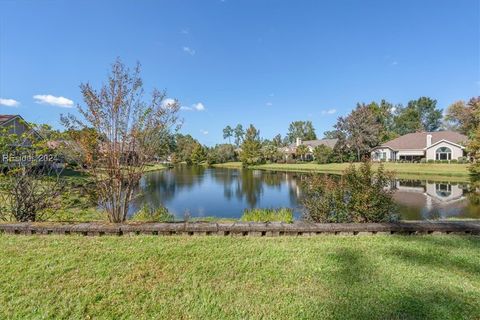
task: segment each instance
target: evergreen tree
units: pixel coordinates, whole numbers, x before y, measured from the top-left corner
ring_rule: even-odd
[[[229,125],[227,125],[223,130],[223,138],[229,140],[229,143],[231,143],[231,137],[233,137],[234,133],[234,132],[233,128]]]
[[[240,158],[244,166],[245,165],[249,165],[261,163],[262,161],[261,146],[262,148],[260,137],[260,132],[252,125],[250,125],[245,134],[243,142],[241,146],[242,151],[241,152]]]
[[[198,143],[195,146],[193,149],[191,156],[191,163],[195,165],[198,165],[205,161],[207,157],[206,151],[202,145]]]
[[[297,138],[299,138],[305,141],[306,140],[315,140],[317,139],[316,135],[315,130],[311,121],[293,121],[289,126],[288,132],[287,136],[290,143],[294,143],[295,142]]]

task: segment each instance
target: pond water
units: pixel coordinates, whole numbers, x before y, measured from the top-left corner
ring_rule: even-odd
[[[305,174],[242,169],[209,168],[190,166],[178,166],[171,169],[146,174],[141,182],[139,195],[131,209],[132,214],[146,203],[154,207],[164,205],[179,219],[183,219],[186,211],[190,217],[207,217],[240,218],[245,208],[273,208],[286,207],[293,208],[297,219],[301,217],[300,197],[302,193],[301,188],[300,177]],[[480,218],[480,196],[469,191],[468,183],[434,182],[423,180],[398,180],[392,182],[391,187],[395,189],[394,198],[400,209],[401,218],[407,220],[456,218]]]

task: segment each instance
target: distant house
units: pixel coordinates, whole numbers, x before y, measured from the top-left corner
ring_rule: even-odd
[[[465,156],[465,145],[468,139],[467,136],[451,131],[439,131],[437,132],[419,132],[407,134],[387,142],[375,148],[371,152],[371,158],[375,161],[396,161],[400,160],[411,161],[419,161],[423,158],[430,160],[458,160],[458,158]]]
[[[40,134],[30,127],[26,121],[19,115],[0,115],[0,129],[7,128],[6,134],[14,134],[18,136],[21,136],[25,134],[29,137],[20,143],[25,146],[28,146],[32,144],[31,139],[41,139]]]
[[[286,159],[297,159],[298,157],[297,152],[297,148],[301,145],[307,146],[308,150],[307,154],[305,156],[305,160],[313,160],[314,156],[313,152],[316,146],[324,145],[332,149],[334,148],[338,140],[339,139],[331,139],[311,140],[301,141],[303,139],[297,138],[295,143],[289,145],[279,149],[284,154]]]

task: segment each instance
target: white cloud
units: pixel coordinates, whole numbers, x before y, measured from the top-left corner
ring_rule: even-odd
[[[393,66],[398,65],[398,61],[394,61],[391,63]]]
[[[395,113],[397,109],[397,108],[393,106],[394,107],[391,107],[390,111],[393,113]]]
[[[47,104],[60,107],[68,108],[72,108],[74,103],[73,101],[67,98],[61,96],[57,97],[52,95],[36,95],[32,97],[37,101],[34,102],[41,104]]]
[[[6,99],[0,98],[0,105],[1,105],[9,107],[15,107],[19,105],[20,103],[17,101],[13,99]]]
[[[321,113],[323,115],[329,115],[334,114],[338,111],[335,109],[330,109],[326,110],[322,110]]]
[[[273,106],[273,103],[272,102],[268,102],[267,101],[266,106]]]
[[[167,98],[162,101],[162,105],[163,107],[167,107],[175,105],[176,101],[176,100],[171,98]]]
[[[204,135],[208,135],[210,133],[207,131],[202,129],[202,130],[199,131]]]
[[[189,47],[185,46],[183,47],[183,51],[187,53],[192,56],[196,54],[196,51],[193,49]]]
[[[188,35],[189,33],[189,29],[186,28],[181,30],[181,34]]]
[[[201,112],[206,110],[206,109],[203,103],[199,102],[190,106],[181,106],[180,109],[186,111],[197,111]]]
[[[205,106],[200,102],[198,103],[197,103],[192,106],[195,110],[199,111],[203,111],[205,110]]]

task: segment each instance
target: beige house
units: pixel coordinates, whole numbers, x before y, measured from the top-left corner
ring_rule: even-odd
[[[332,149],[334,148],[338,140],[339,139],[331,139],[311,140],[301,141],[303,139],[297,138],[295,143],[289,145],[279,149],[284,154],[286,159],[297,159],[297,148],[301,145],[307,146],[308,151],[305,156],[305,160],[313,160],[314,156],[313,152],[316,146],[324,145]]]
[[[468,139],[465,135],[451,131],[439,131],[437,132],[419,132],[407,134],[387,142],[375,148],[371,152],[371,158],[375,161],[396,161],[400,160],[411,161],[420,161],[423,157],[427,160],[457,160],[461,157],[465,156],[465,145]]]

